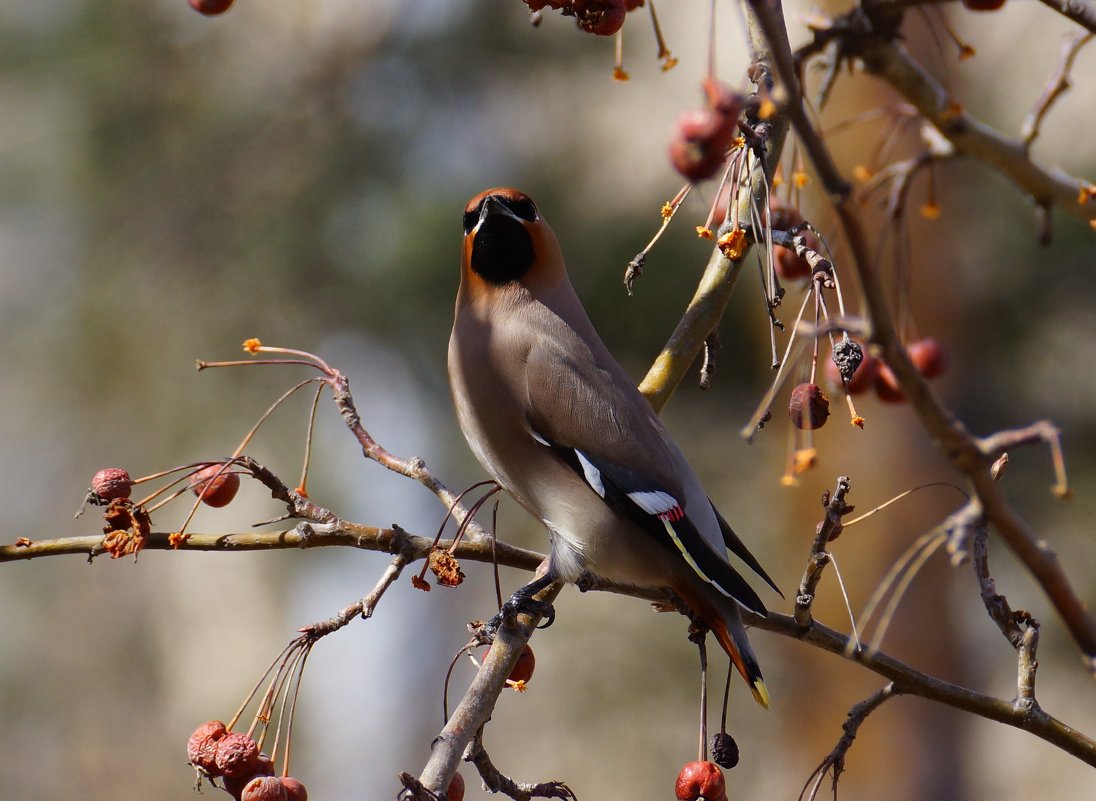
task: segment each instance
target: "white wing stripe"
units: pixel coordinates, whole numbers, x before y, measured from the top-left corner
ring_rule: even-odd
[[[660,491],[638,491],[626,494],[633,502],[648,514],[657,515],[668,512],[678,507],[678,502],[667,493]]]
[[[585,478],[587,482],[591,487],[600,497],[605,498],[606,492],[600,471],[592,464],[582,452],[576,449],[575,452],[582,467]]]

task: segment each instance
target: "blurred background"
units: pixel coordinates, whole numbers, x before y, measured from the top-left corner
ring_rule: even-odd
[[[624,51],[631,81],[612,82],[613,45],[552,14],[534,30],[520,2],[242,0],[222,18],[201,18],[181,0],[6,0],[0,8],[0,472],[6,491],[4,542],[98,532],[97,516],[71,517],[96,469],[118,465],[137,475],[229,453],[260,413],[303,373],[294,368],[194,371],[194,359],[238,358],[244,338],[315,351],[349,375],[366,427],[393,453],[420,456],[454,489],[484,478],[461,438],[449,402],[444,360],[457,276],[461,208],[470,195],[501,182],[528,190],[559,234],[576,288],[611,349],[638,380],[671,331],[708,257],[692,229],[703,222],[714,184],[696,192],[651,258],[632,298],[621,287],[624,267],[657,229],[659,206],[681,186],[664,153],[677,114],[698,105],[706,60],[707,3],[662,3],[662,24],[679,66],[661,74],[645,13],[629,19]],[[138,561],[63,557],[2,565],[0,584],[0,786],[8,799],[194,799],[184,743],[197,723],[228,716],[299,626],[328,617],[372,588],[388,561],[382,554],[319,550],[225,555],[143,553]],[[919,219],[926,178],[913,185],[909,247],[911,329],[945,343],[952,366],[935,388],[978,434],[1049,417],[1062,427],[1075,498],[1055,502],[1048,453],[1036,448],[1014,453],[1004,480],[1017,507],[1059,554],[1082,597],[1096,601],[1093,318],[1093,233],[1085,224],[1056,213],[1053,245],[1040,249],[1029,203],[999,175],[961,161],[935,170],[939,220]],[[521,781],[563,779],[583,798],[671,799],[677,770],[696,753],[697,657],[680,616],[653,614],[643,602],[566,590],[557,624],[534,638],[538,669],[527,694],[504,693],[485,741],[498,767]],[[864,432],[846,425],[840,412],[817,437],[818,465],[794,487],[780,487],[789,431],[778,402],[774,422],[750,446],[737,436],[770,380],[768,330],[755,272],[747,269],[721,329],[724,344],[713,388],[701,393],[690,378],[665,413],[669,425],[718,504],[784,590],[764,599],[787,613],[828,488],[847,473],[859,512],[921,483],[958,481],[904,406],[863,399]],[[442,682],[450,657],[466,640],[465,621],[492,613],[491,571],[469,563],[462,588],[421,593],[401,579],[368,622],[357,622],[314,649],[303,686],[292,768],[316,800],[393,797],[399,771],[418,772],[442,723]],[[1096,788],[1092,770],[1031,736],[913,698],[898,698],[868,719],[841,782],[842,799],[1076,799]],[[727,778],[732,799],[791,799],[839,738],[848,708],[885,683],[861,667],[761,631],[753,635],[774,701],[765,713],[735,681],[730,719],[743,761]],[[903,28],[910,46],[976,116],[1013,134],[1054,69],[1066,24],[1039,3],[1010,2],[1000,13],[943,12],[979,55],[961,64],[917,13]],[[894,655],[946,679],[1008,699],[1015,690],[1015,655],[984,612],[970,567],[951,568],[938,554],[915,580],[884,643]],[[365,461],[325,398],[314,452],[311,497],[352,520],[434,534],[445,510],[426,490]],[[1096,735],[1096,690],[1047,600],[996,539],[990,559],[1001,593],[1043,621],[1038,699],[1067,723]],[[897,556],[962,501],[953,488],[925,489],[846,532],[833,548],[857,612]],[[1096,46],[1077,60],[1075,87],[1049,115],[1036,158],[1095,179]],[[299,470],[308,404],[303,396],[275,416],[248,452],[292,483]],[[259,487],[247,486],[228,509],[200,511],[191,530],[231,533],[282,512]],[[825,118],[828,125],[895,99],[878,81],[843,76]],[[746,58],[735,5],[719,3],[718,74],[742,89]],[[832,138],[844,168],[868,162],[882,130],[877,122]],[[543,550],[545,536],[513,503],[503,503],[499,529],[506,540]],[[815,611],[825,623],[847,631],[849,622],[831,571]],[[802,207],[825,233],[834,224],[809,186]],[[158,531],[178,527],[187,508],[179,503],[155,517]],[[459,695],[475,668],[459,664],[452,680]],[[487,798],[467,766],[468,799]],[[504,570],[507,592],[524,577]]]

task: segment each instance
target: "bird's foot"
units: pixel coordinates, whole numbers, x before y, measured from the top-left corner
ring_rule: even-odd
[[[503,626],[513,624],[518,614],[525,613],[543,618],[537,628],[542,629],[549,627],[555,621],[555,612],[554,607],[550,602],[537,600],[535,596],[545,587],[551,584],[551,580],[538,579],[514,592],[510,599],[504,603],[500,611],[485,624],[486,632],[492,637]]]

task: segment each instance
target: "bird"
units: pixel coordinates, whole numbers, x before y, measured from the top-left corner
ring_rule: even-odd
[[[551,546],[546,573],[516,592],[510,601],[519,605],[556,580],[577,584],[588,575],[611,583],[672,592],[709,628],[747,683],[756,701],[767,709],[770,697],[740,614],[740,606],[764,617],[767,607],[729,560],[734,555],[779,593],[779,589],[716,508],[653,408],[603,344],[571,284],[557,238],[529,195],[511,187],[495,187],[473,196],[464,209],[461,273],[448,352],[448,372],[458,422],[473,453],[492,478],[547,529]]]

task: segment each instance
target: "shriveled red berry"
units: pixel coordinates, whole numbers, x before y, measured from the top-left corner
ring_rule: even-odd
[[[872,357],[863,344],[854,340],[849,340],[858,346],[861,357],[861,361],[854,371],[851,379],[846,388],[850,394],[860,394],[873,387],[879,365],[879,361]],[[826,377],[831,384],[838,387],[843,385],[842,372],[832,358],[826,360],[825,367]],[[837,347],[841,346],[843,340],[838,340]]]
[[[465,793],[465,783],[463,778],[458,771],[454,775],[448,786],[446,793],[448,801],[463,801]]]
[[[726,792],[724,776],[718,766],[711,762],[705,761],[688,762],[678,775],[675,787],[676,798],[680,801],[698,801],[701,797],[707,801],[726,801]]]
[[[225,725],[220,721],[215,720],[201,724],[189,737],[187,745],[187,760],[196,767],[202,769],[211,774],[219,774],[215,762],[217,747],[217,742],[225,736],[227,732]]]
[[[230,777],[255,776],[259,753],[258,746],[254,739],[246,734],[238,732],[229,732],[218,741],[215,762],[218,771],[225,776]]]
[[[608,36],[617,33],[623,25],[627,9],[625,0],[573,0],[573,11],[579,28],[584,31],[603,36]]]
[[[213,16],[224,13],[233,4],[234,0],[188,0],[189,5],[195,10],[204,15]]]
[[[732,736],[724,731],[713,736],[711,747],[712,760],[720,767],[728,770],[733,768],[738,764],[740,757],[738,745]]]
[[[208,505],[217,508],[224,507],[233,500],[240,486],[239,474],[232,472],[232,466],[226,467],[219,462],[208,466],[194,473],[190,479],[190,489],[197,496],[201,496],[201,500]],[[208,483],[208,487],[203,494],[203,489]],[[225,472],[220,472],[223,467]]]
[[[975,11],[991,11],[999,9],[1005,4],[1005,0],[962,0],[962,3],[967,9]]]
[[[788,407],[789,418],[796,427],[802,430],[811,430],[820,428],[824,425],[829,415],[829,400],[818,385],[811,383],[803,383],[796,386],[792,391]]]
[[[874,388],[879,399],[888,403],[901,403],[905,401],[906,397],[894,373],[888,365],[880,360],[874,382]]]
[[[920,374],[927,379],[936,378],[945,372],[948,366],[948,358],[943,346],[934,338],[928,337],[909,344],[906,349],[910,359]]]
[[[286,797],[286,801],[307,801],[308,797],[307,790],[304,784],[295,778],[289,777],[282,777],[281,782],[285,791]]]
[[[240,795],[240,801],[286,801],[286,793],[282,782],[279,778],[272,776],[255,776],[245,786]]]
[[[106,468],[96,472],[91,481],[91,490],[101,498],[108,501],[118,499],[126,499],[130,497],[133,482],[128,472],[121,468]]]

